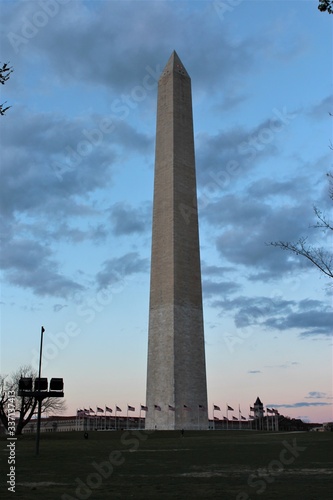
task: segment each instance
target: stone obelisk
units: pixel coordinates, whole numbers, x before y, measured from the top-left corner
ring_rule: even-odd
[[[193,127],[191,87],[191,80],[177,54],[173,52],[159,80],[158,91],[154,191],[152,244],[148,349],[146,429],[208,429],[206,370],[205,359],[200,258]]]

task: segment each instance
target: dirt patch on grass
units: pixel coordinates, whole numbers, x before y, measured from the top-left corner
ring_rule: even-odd
[[[120,451],[123,453],[128,452],[132,453],[135,452],[139,453],[144,452],[174,452],[191,451],[191,449],[189,447],[188,449],[182,448],[178,449],[178,448],[173,449],[169,448],[170,449],[134,449],[124,450]]]
[[[250,474],[256,472],[256,470],[248,468],[241,468],[237,469],[220,470],[210,471],[200,471],[190,472],[172,475],[175,477],[196,477],[198,478],[221,477],[240,476],[246,474]],[[325,475],[333,475],[333,470],[326,468],[314,468],[312,469],[291,469],[280,471],[282,472],[278,474],[291,475],[318,475],[316,476]]]
[[[60,486],[58,485],[64,486],[68,486],[68,483],[64,483],[52,482],[42,481],[44,482],[32,482],[16,483],[18,487],[19,486],[20,486],[32,488],[44,487],[53,486]]]

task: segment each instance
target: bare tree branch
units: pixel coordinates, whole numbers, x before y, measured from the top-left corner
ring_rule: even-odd
[[[333,14],[333,1],[331,0],[319,0],[319,3],[318,8],[321,12],[325,12],[326,10],[329,14]]]
[[[296,255],[305,257],[308,260],[324,274],[330,278],[333,278],[333,257],[332,253],[320,247],[314,247],[310,245],[307,245],[307,238],[304,237],[299,239],[296,243],[280,241],[267,243],[269,245],[281,248],[279,249],[290,251]],[[318,207],[314,206],[313,208],[317,219],[316,225],[309,226],[313,228],[321,228],[325,232],[333,229],[333,222],[328,219]],[[333,202],[333,176],[331,172],[326,174],[329,182],[329,197]]]
[[[326,230],[329,229],[329,230],[333,230],[333,223],[327,219],[325,215],[324,216],[321,210],[320,210],[315,206],[313,207],[314,211],[314,212],[318,220],[316,224],[310,227],[318,228],[322,228]]]
[[[301,238],[295,243],[285,242],[281,241],[275,242],[270,242],[269,245],[293,252],[294,254],[303,256],[307,259],[313,264],[322,272],[328,277],[333,278],[333,256],[322,248],[317,248],[310,246],[306,245],[307,238]]]
[[[3,85],[9,80],[10,76],[13,71],[12,67],[8,66],[8,63],[4,63],[0,69],[0,83]],[[5,112],[12,106],[3,107],[6,103],[0,104],[0,116],[5,114]]]

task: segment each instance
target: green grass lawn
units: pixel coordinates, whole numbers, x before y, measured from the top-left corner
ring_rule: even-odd
[[[41,434],[40,455],[35,457],[35,436],[20,436],[16,442],[15,494],[8,491],[7,476],[9,470],[7,441],[5,436],[0,439],[0,498],[45,500],[102,499],[132,498],[145,499],[174,498],[178,499],[205,498],[244,500],[254,499],[305,500],[324,500],[333,498],[333,433],[306,432],[302,433],[271,433],[244,431],[186,432],[182,439],[180,432],[157,432],[89,432],[89,438],[85,440],[82,432]]]

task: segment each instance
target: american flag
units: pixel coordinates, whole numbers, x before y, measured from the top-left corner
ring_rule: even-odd
[[[116,412],[121,412],[122,411],[117,405],[116,408]]]
[[[160,411],[161,411],[161,407],[158,405],[154,405],[155,410]]]
[[[135,407],[128,405],[128,411],[135,411]]]
[[[186,405],[183,405],[184,410],[189,411],[191,411],[191,408]]]
[[[234,411],[234,409],[228,405],[227,406],[227,410],[230,411]]]
[[[204,406],[199,404],[198,406],[200,410],[204,410],[206,408]]]
[[[214,404],[213,409],[217,411],[221,411],[219,406],[215,405]]]
[[[175,411],[175,407],[171,405],[168,405],[168,409],[171,411]]]
[[[113,413],[112,412],[113,410],[107,406],[105,408],[106,413],[107,412]]]
[[[100,407],[98,407],[96,408],[97,412],[104,412],[104,410]]]
[[[141,405],[141,410],[144,411],[148,411],[148,407],[144,405]]]

